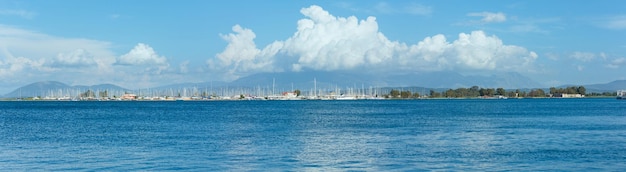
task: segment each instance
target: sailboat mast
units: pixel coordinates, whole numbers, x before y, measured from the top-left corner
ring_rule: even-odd
[[[316,78],[314,78],[314,96],[317,97],[317,93],[316,82]]]

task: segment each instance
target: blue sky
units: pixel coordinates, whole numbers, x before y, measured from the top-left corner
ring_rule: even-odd
[[[101,1],[62,0],[58,1],[22,1],[0,0],[0,89],[4,93],[23,85],[38,81],[55,80],[74,85],[86,85],[111,83],[130,88],[143,88],[185,82],[227,81],[259,72],[292,72],[314,70],[335,71],[344,70],[365,71],[381,73],[414,73],[436,71],[455,71],[465,75],[476,74],[488,75],[499,72],[518,72],[549,87],[564,84],[582,84],[603,83],[626,78],[626,20],[625,1],[346,1],[222,1]]]

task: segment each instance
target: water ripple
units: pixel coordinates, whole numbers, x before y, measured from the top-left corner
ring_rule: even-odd
[[[267,101],[213,102],[0,102],[0,168],[7,171],[262,171],[420,171],[424,170],[455,171],[615,171],[626,169],[626,117],[621,110],[626,109],[626,103],[605,99],[542,99],[538,100],[429,100],[407,101]]]

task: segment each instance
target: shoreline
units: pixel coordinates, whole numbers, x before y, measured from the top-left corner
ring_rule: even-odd
[[[492,97],[484,98],[479,97],[451,98],[436,97],[434,98],[388,98],[366,99],[368,98],[360,99],[351,99],[347,100],[337,99],[309,99],[305,98],[297,99],[299,98],[293,99],[234,99],[184,99],[186,100],[178,99],[151,100],[145,99],[126,100],[122,99],[88,99],[82,100],[78,99],[66,100],[58,100],[36,99],[28,98],[24,99],[16,98],[0,98],[0,102],[18,102],[22,101],[35,102],[195,102],[218,101],[379,101],[388,100],[392,101],[403,100],[407,101],[416,100],[500,100],[505,101],[511,99],[515,100],[516,99],[616,99],[616,96],[588,96],[584,97],[565,97],[567,98],[559,97],[530,97],[508,98],[496,98]]]

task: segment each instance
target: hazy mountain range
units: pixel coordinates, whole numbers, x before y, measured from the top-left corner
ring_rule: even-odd
[[[145,89],[161,90],[186,88],[209,89],[232,88],[256,88],[286,90],[298,89],[303,90],[310,90],[315,87],[326,90],[338,88],[342,89],[351,88],[357,89],[375,87],[417,87],[430,88],[438,90],[445,88],[456,88],[476,86],[487,88],[524,89],[539,88],[548,88],[529,78],[515,72],[501,73],[493,74],[489,76],[475,75],[463,75],[453,72],[438,72],[406,74],[386,75],[375,75],[363,73],[337,72],[295,72],[273,73],[261,73],[243,77],[231,82],[219,82],[219,81],[196,83],[178,83]],[[29,97],[46,95],[58,90],[76,90],[80,91],[93,90],[105,90],[134,91],[112,84],[103,84],[88,86],[80,85],[72,86],[56,81],[44,81],[30,84],[19,88],[14,91],[4,95],[3,97]],[[589,92],[610,92],[621,89],[626,89],[626,80],[619,80],[604,84],[598,84],[584,85]],[[572,85],[563,85],[557,87],[566,87]]]
[[[55,91],[62,90],[129,90],[116,85],[110,84],[103,84],[88,86],[80,85],[72,86],[56,81],[43,81],[41,82],[37,82],[23,86],[9,93],[4,95],[3,97],[30,97],[46,95],[50,94]]]
[[[538,88],[543,87],[539,83],[517,73],[500,73],[489,76],[481,76],[477,75],[465,76],[455,72],[437,72],[389,75],[375,75],[364,73],[336,72],[290,72],[286,73],[260,73],[241,78],[228,84],[235,86],[259,86],[263,87],[270,86],[289,87],[293,84],[294,88],[313,88],[315,79],[318,88],[331,87],[355,87],[359,88],[363,87],[404,87],[415,86],[431,88],[452,88],[477,86],[484,87],[523,88]]]

